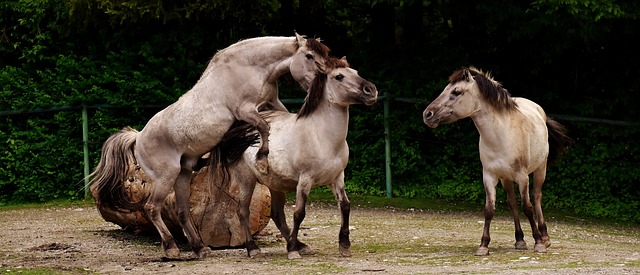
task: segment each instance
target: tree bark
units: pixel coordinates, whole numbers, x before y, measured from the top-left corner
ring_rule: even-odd
[[[237,201],[238,186],[233,181],[225,186],[228,188],[222,188],[219,181],[210,181],[209,167],[205,167],[194,173],[191,183],[191,191],[190,202],[192,219],[200,233],[205,244],[212,247],[235,247],[244,245],[245,238],[240,226],[237,211],[238,206]],[[142,207],[153,183],[149,180],[141,169],[131,168],[129,174],[129,180],[125,183],[124,187],[129,195],[129,199],[134,202],[141,202],[139,208],[132,211],[112,208],[96,201],[97,207],[104,220],[120,225],[124,230],[130,230],[136,233],[147,232],[156,233],[156,229],[146,216]],[[250,207],[250,213],[249,224],[252,235],[259,233],[268,224],[270,217],[270,193],[268,188],[260,184],[256,184]],[[162,217],[167,226],[176,237],[183,235],[176,211],[175,195],[172,191],[167,197],[163,206]],[[97,198],[97,191],[93,185],[90,190],[94,198]]]

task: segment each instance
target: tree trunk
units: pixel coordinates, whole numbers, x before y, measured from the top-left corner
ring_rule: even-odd
[[[200,233],[205,244],[212,247],[235,247],[244,245],[245,238],[240,226],[237,211],[238,206],[236,197],[238,190],[237,184],[233,183],[227,184],[227,188],[223,190],[218,182],[209,181],[209,167],[205,167],[199,171],[195,172],[191,182],[191,191],[190,202],[192,219]],[[97,201],[97,207],[104,220],[120,225],[124,230],[131,230],[137,233],[144,232],[156,233],[156,229],[146,216],[142,207],[144,203],[141,203],[139,209],[132,211],[111,208]],[[250,207],[250,213],[249,224],[252,235],[259,233],[268,224],[270,217],[270,193],[268,188],[260,184],[256,184]],[[133,180],[126,181],[124,187],[129,195],[129,199],[134,202],[139,202],[145,199],[149,194],[150,187],[153,183],[149,180],[141,169],[131,168],[129,178]],[[175,236],[183,236],[180,224],[177,215],[175,200],[175,195],[172,191],[165,200],[162,213],[163,220]],[[90,190],[94,198],[97,198],[97,191],[93,185]]]

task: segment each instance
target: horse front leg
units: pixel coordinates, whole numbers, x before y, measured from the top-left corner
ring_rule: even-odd
[[[270,189],[271,195],[271,213],[270,211],[271,218],[276,226],[279,230],[282,236],[288,244],[290,240],[291,231],[286,221],[286,216],[284,210],[284,206],[286,202],[285,193],[271,189]],[[303,243],[298,240],[295,245],[300,255],[312,255],[316,253],[307,245]]]
[[[294,224],[290,236],[289,240],[287,242],[288,259],[292,260],[301,258],[298,237],[300,226],[306,215],[306,202],[309,194],[310,188],[301,188],[301,186],[313,186],[310,184],[306,184],[302,182],[298,182],[298,187],[296,193],[296,203],[293,218]]]
[[[257,111],[256,106],[246,104],[241,106],[235,110],[235,115],[237,119],[244,121],[255,127],[256,127],[261,139],[261,143],[259,149],[256,154],[256,169],[262,174],[268,174],[268,169],[269,139],[270,127],[268,123]]]
[[[538,227],[536,226],[536,222],[534,218],[534,212],[533,207],[530,201],[529,188],[529,178],[526,174],[517,179],[517,182],[519,186],[522,203],[522,208],[525,215],[528,219],[531,226],[532,232],[533,237],[535,241],[534,250],[536,252],[546,252],[546,247],[541,237]]]
[[[527,250],[527,245],[524,239],[524,234],[520,224],[519,213],[518,207],[513,184],[513,181],[505,180],[502,179],[501,181],[506,193],[507,197],[507,202],[510,209],[511,210],[514,223],[515,231],[515,248],[519,250]]]
[[[489,250],[488,246],[491,240],[490,233],[490,225],[495,212],[496,186],[498,182],[498,179],[492,175],[489,174],[485,171],[483,171],[483,182],[485,189],[486,193],[486,197],[485,206],[483,211],[485,219],[483,230],[483,234],[481,239],[481,243],[474,255],[479,256],[485,256],[489,254]]]
[[[342,218],[341,223],[339,234],[339,250],[342,256],[347,257],[351,257],[351,252],[350,247],[351,245],[349,237],[350,233],[349,227],[350,207],[350,202],[348,198],[344,189],[344,173],[342,173],[336,181],[332,184],[331,188],[334,195],[338,203]]]

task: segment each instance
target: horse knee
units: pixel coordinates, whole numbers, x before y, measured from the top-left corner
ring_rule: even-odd
[[[529,218],[529,217],[533,217],[533,213],[534,214],[532,205],[529,203],[523,203],[522,207],[523,209],[524,214]]]
[[[350,202],[346,200],[344,200],[340,202],[340,208],[342,212],[344,212],[349,213],[350,211]]]
[[[483,210],[483,213],[485,217],[485,220],[491,220],[493,217],[495,212],[495,208],[490,206],[486,206]]]

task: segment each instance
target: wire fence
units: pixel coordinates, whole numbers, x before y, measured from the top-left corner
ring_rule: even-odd
[[[89,126],[88,109],[98,109],[102,108],[113,109],[145,108],[158,109],[164,108],[168,105],[149,105],[127,106],[119,106],[107,104],[97,104],[93,105],[64,106],[45,108],[36,108],[28,110],[10,110],[0,111],[0,116],[7,116],[44,113],[51,112],[74,111],[82,111],[83,149],[85,185],[85,198],[88,194],[88,176],[90,172],[89,159]],[[379,96],[379,100],[383,101],[384,119],[385,160],[386,190],[386,196],[391,197],[392,190],[391,151],[391,143],[389,123],[390,110],[389,103],[392,101],[415,104],[418,101],[414,98],[392,97]],[[576,122],[583,122],[609,125],[629,127],[640,127],[640,122],[614,120],[558,114],[548,114],[552,118],[562,120]],[[279,100],[284,104],[302,103],[305,99],[293,98]]]

